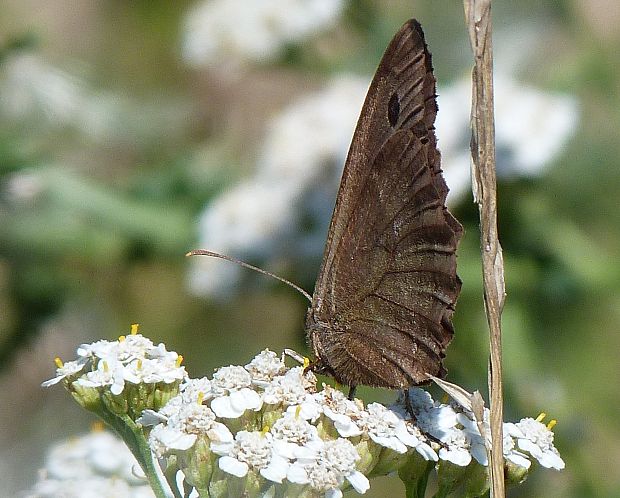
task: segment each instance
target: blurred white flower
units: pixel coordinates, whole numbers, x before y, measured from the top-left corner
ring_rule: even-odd
[[[22,496],[29,498],[55,498],[60,496],[68,498],[99,498],[103,497],[134,498],[153,498],[154,494],[144,479],[136,476],[135,471],[139,469],[138,463],[122,441],[108,432],[100,431],[77,437],[55,445],[48,451],[39,481]]]
[[[368,84],[366,79],[344,76],[333,80],[323,91],[302,98],[285,110],[268,125],[269,132],[259,159],[254,177],[225,192],[209,204],[200,217],[198,246],[244,258],[263,257],[267,254],[276,259],[284,254],[301,258],[307,255],[318,255],[322,250],[328,220],[333,208],[333,200],[352,133]],[[206,257],[194,257],[189,277],[189,286],[194,293],[214,297],[229,292],[238,279],[241,269],[235,265]],[[303,233],[302,224],[313,226],[315,232]]]
[[[368,85],[368,79],[342,76],[329,83],[323,91],[302,98],[285,110],[268,125],[268,133],[261,151],[254,176],[212,201],[202,214],[199,227],[199,246],[244,258],[268,258],[273,262],[282,258],[306,260],[310,257],[318,258],[322,251],[340,177],[354,128]],[[578,118],[578,107],[574,97],[545,92],[519,84],[509,77],[498,75],[495,80],[495,88],[498,173],[500,177],[541,174],[574,133]],[[439,111],[436,124],[439,148],[442,153],[442,166],[450,191],[448,202],[455,203],[471,190],[469,140],[470,82],[468,77],[439,90]],[[204,257],[193,259],[189,279],[191,290],[197,294],[213,297],[230,292],[243,270],[235,265]]]
[[[257,0],[249,2],[242,0],[207,0],[199,3],[188,13],[185,21],[182,52],[184,58],[189,64],[197,66],[234,66],[249,62],[264,62],[276,57],[286,44],[298,41],[335,24],[345,4],[344,0]]]
[[[39,175],[32,171],[22,170],[6,176],[5,192],[8,200],[13,203],[27,203],[38,197],[44,190],[45,186]]]
[[[4,62],[0,84],[0,110],[11,118],[20,118],[26,115],[41,111],[47,119],[53,122],[64,124],[71,122],[80,111],[80,105],[84,97],[84,87],[81,81],[68,73],[52,66],[36,55],[30,54],[21,54],[10,58]]]
[[[495,123],[498,177],[503,178],[540,175],[561,151],[576,130],[579,114],[576,99],[569,95],[542,91],[519,83],[507,74],[495,74],[494,79]],[[442,154],[442,167],[450,190],[449,199],[454,202],[470,190],[469,171],[470,158],[469,145],[471,133],[469,129],[471,88],[471,80],[468,75],[449,86],[438,89],[438,113],[436,123],[438,146]]]
[[[19,120],[26,119],[36,123],[44,121],[54,126],[71,126],[92,137],[105,136],[116,131],[115,122],[120,110],[119,99],[112,95],[97,94],[91,91],[81,78],[51,64],[37,54],[21,53],[7,58],[3,63],[0,73],[0,116],[10,119]]]

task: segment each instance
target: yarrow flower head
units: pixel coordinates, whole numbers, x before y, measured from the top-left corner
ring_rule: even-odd
[[[152,341],[138,333],[138,325],[133,325],[130,336],[120,336],[117,341],[100,340],[90,344],[82,344],[77,350],[78,360],[63,363],[60,359],[56,359],[57,369],[56,376],[42,384],[45,388],[62,381],[81,404],[89,410],[97,412],[103,409],[108,409],[116,413],[120,411],[131,414],[135,418],[146,408],[159,408],[165,404],[169,398],[177,394],[179,385],[186,376],[185,368],[181,366],[182,358],[175,352],[166,350],[164,344],[154,345]],[[107,403],[106,408],[101,403]]]
[[[537,419],[529,418],[525,418],[515,424],[505,424],[508,434],[515,438],[517,447],[525,452],[529,453],[533,457],[544,467],[558,470],[562,470],[565,466],[564,462],[553,444],[554,435],[550,428],[556,425],[554,421],[550,422],[549,426],[545,426],[542,422],[545,414],[541,414]]]
[[[211,377],[190,379],[181,368],[178,355],[145,338],[133,336],[116,341],[101,341],[80,347],[78,361],[58,366],[57,376],[45,385],[62,382],[80,403],[99,414],[121,434],[132,434],[129,444],[151,482],[156,482],[153,455],[167,475],[176,477],[167,483],[184,495],[209,497],[254,495],[258,492],[279,496],[322,496],[337,498],[349,487],[363,494],[369,489],[368,475],[382,475],[397,472],[412,486],[424,485],[432,469],[437,469],[439,490],[451,493],[455,482],[467,487],[468,496],[481,496],[488,488],[486,442],[472,413],[458,404],[437,402],[425,391],[414,387],[391,407],[348,398],[340,391],[326,384],[317,392],[315,375],[307,369],[307,361],[295,353],[290,356],[305,363],[290,367],[275,353],[265,349],[244,366],[231,365],[217,369]],[[553,444],[553,432],[539,420],[527,418],[515,424],[504,424],[504,451],[507,477],[511,482],[520,483],[530,471],[532,458],[543,466],[559,469],[565,466]],[[488,433],[488,409],[481,424]]]

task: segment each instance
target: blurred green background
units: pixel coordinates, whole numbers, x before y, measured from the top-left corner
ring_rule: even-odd
[[[298,96],[317,89],[336,73],[347,71],[370,77],[390,37],[406,19],[415,15],[424,26],[440,87],[466,75],[471,59],[460,1],[351,1],[333,23],[319,33],[288,43],[269,61],[245,63],[241,69],[191,65],[181,54],[186,18],[197,3],[186,1],[21,2],[6,0],[0,20],[0,389],[0,469],[5,497],[32,484],[48,444],[88,430],[91,421],[60,388],[42,391],[39,383],[53,375],[53,357],[71,359],[78,343],[128,333],[130,324],[138,321],[144,334],[183,354],[191,376],[209,375],[217,365],[243,364],[264,347],[279,351],[286,346],[306,352],[303,331],[306,302],[287,287],[252,276],[226,298],[201,298],[189,293],[187,250],[197,247],[200,237],[198,219],[205,206],[225,189],[251,175],[270,119]],[[557,420],[556,445],[568,465],[565,471],[540,470],[509,496],[620,497],[620,424],[618,420],[620,321],[620,206],[620,139],[620,5],[614,0],[524,0],[493,2],[497,68],[510,66],[510,57],[520,61],[513,78],[538,89],[570,95],[580,104],[575,134],[541,174],[504,179],[499,186],[500,230],[506,267],[507,298],[504,316],[505,418],[512,421],[544,411]],[[467,194],[452,208],[467,230],[459,252],[459,273],[464,283],[455,318],[456,335],[446,358],[450,381],[485,392],[487,351],[478,248],[477,211]],[[311,290],[319,259],[312,257],[306,268],[298,262],[275,265],[280,272]],[[401,492],[398,480],[385,478],[372,483],[368,497]],[[361,398],[390,401],[394,393],[361,391]]]

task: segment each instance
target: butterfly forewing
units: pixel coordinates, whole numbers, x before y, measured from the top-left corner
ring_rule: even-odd
[[[446,209],[445,201],[448,190],[442,176],[434,129],[437,106],[431,60],[418,22],[412,19],[402,27],[388,47],[369,89],[348,155],[330,227],[322,265],[307,320],[308,337],[316,357],[315,368],[330,374],[343,384],[353,386],[360,384],[397,388],[424,383],[430,375],[443,376],[442,358],[452,335],[451,315],[460,289],[460,282],[456,274],[456,248],[462,232],[461,226]]]

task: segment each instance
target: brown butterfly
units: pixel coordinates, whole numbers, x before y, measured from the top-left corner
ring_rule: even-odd
[[[311,367],[314,371],[331,375],[339,382],[351,388],[350,397],[358,384],[391,388],[404,388],[428,382],[430,376],[445,376],[442,359],[453,334],[451,319],[461,283],[456,273],[456,250],[463,228],[444,206],[448,189],[442,176],[434,129],[437,106],[431,59],[420,24],[410,19],[399,31],[388,46],[369,89],[349,150],[330,226],[321,269],[312,298],[300,287],[278,276],[228,256],[206,250],[191,251],[188,255],[208,255],[232,261],[283,281],[297,289],[312,302],[305,321],[308,340],[316,358]]]
[[[442,176],[434,129],[437,110],[435,81],[431,60],[420,23],[410,19],[395,35],[382,58],[366,97],[347,158],[329,231],[322,264],[306,320],[307,337],[316,358],[312,365],[314,371],[328,374],[353,390],[357,384],[391,388],[404,388],[428,382],[430,375],[445,376],[442,359],[453,334],[451,319],[461,284],[456,272],[456,249],[463,230],[444,205],[448,189]]]

